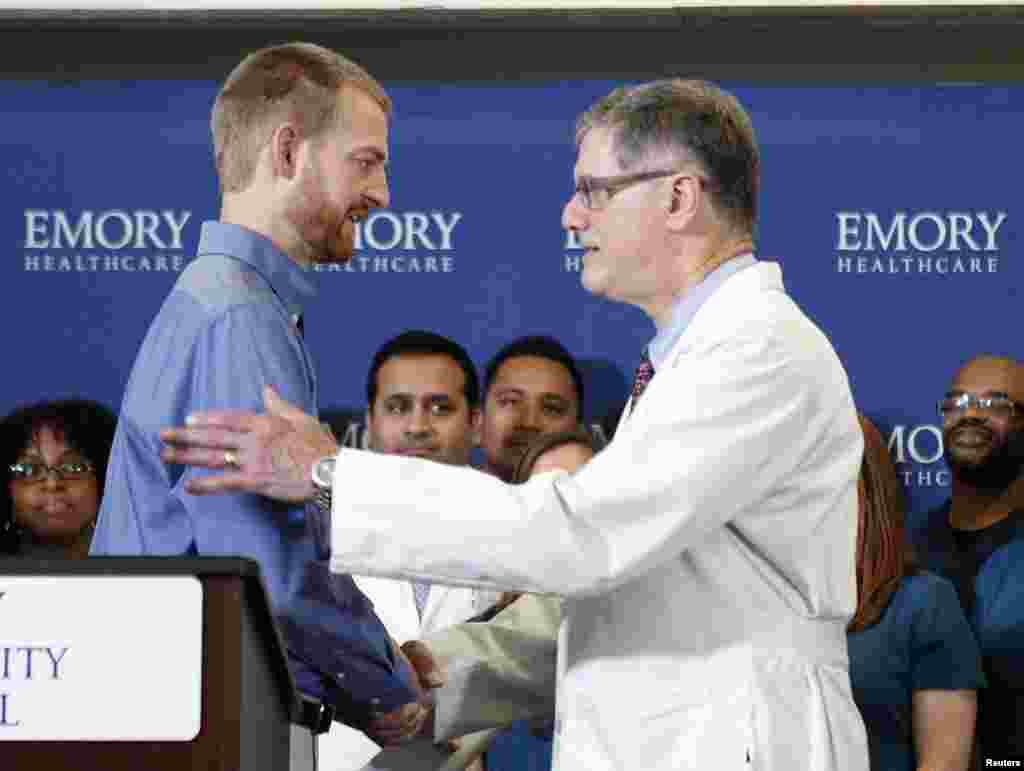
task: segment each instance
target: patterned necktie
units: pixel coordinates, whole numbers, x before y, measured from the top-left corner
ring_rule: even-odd
[[[646,346],[642,352],[641,358],[635,372],[632,390],[632,399],[630,413],[635,408],[650,381],[655,374],[655,370],[650,358]]]
[[[431,584],[431,583],[416,581],[411,582],[413,588],[415,605],[420,619],[422,619],[424,610],[426,606]]]

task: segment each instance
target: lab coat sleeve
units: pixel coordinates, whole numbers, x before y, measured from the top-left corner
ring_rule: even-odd
[[[575,473],[544,473],[522,485],[511,486],[471,469],[343,449],[336,469],[332,523],[332,570],[567,596],[599,595],[659,566],[766,498],[815,446],[831,434],[853,437],[855,432],[828,428],[839,419],[855,424],[852,406],[832,394],[849,391],[829,345],[816,333],[799,327],[780,333],[757,332],[695,347],[655,376],[637,408],[607,447]]]
[[[447,674],[446,685],[433,692],[435,699],[435,740],[439,741],[486,728],[498,727],[521,719],[554,718],[557,636],[560,619],[560,602],[554,598],[525,594],[487,622],[459,624],[429,637],[425,642]]]

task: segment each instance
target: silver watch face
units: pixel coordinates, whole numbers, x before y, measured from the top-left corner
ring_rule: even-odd
[[[317,486],[325,488],[331,488],[333,481],[333,476],[336,460],[335,456],[330,456],[321,459],[313,466],[312,479]]]

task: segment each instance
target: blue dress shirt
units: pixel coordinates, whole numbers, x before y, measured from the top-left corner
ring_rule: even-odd
[[[395,662],[386,631],[350,577],[330,574],[326,561],[317,560],[302,507],[284,505],[250,494],[197,497],[184,492],[188,477],[208,472],[163,463],[159,430],[181,424],[192,412],[228,408],[262,412],[262,387],[267,384],[311,415],[317,414],[317,386],[311,357],[295,325],[304,301],[316,295],[309,273],[275,247],[269,239],[238,226],[209,221],[203,225],[197,256],[182,274],[149,328],[130,375],[111,453],[103,501],[90,553],[98,555],[240,555],[258,560],[287,645],[298,688],[337,707],[345,721],[361,726],[371,710],[388,711],[415,699],[408,668]]]
[[[669,323],[658,331],[655,337],[648,346],[648,352],[656,373],[665,364],[671,352],[701,307],[729,277],[755,264],[757,259],[751,254],[747,253],[726,261],[708,275],[698,284],[690,288],[674,303]]]

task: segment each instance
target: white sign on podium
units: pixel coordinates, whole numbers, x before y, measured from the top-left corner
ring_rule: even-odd
[[[202,646],[202,585],[193,576],[0,576],[0,741],[191,741],[200,729]]]

